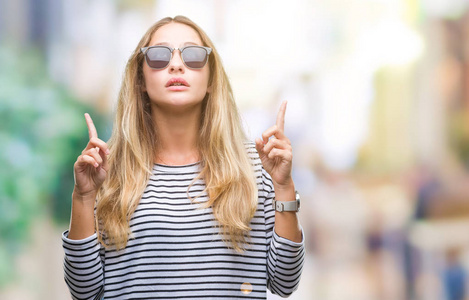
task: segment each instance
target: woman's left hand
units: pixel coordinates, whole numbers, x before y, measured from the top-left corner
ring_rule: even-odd
[[[290,141],[284,134],[285,113],[286,111],[287,101],[284,101],[279,110],[277,117],[276,124],[262,133],[262,141],[260,138],[256,138],[256,147],[265,170],[270,174],[274,184],[277,188],[290,187],[293,183],[291,174],[292,170],[292,149]]]

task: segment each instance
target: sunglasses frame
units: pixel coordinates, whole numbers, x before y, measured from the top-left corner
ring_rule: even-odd
[[[189,45],[184,47],[178,48],[173,48],[168,46],[162,45],[154,45],[156,46],[152,46],[144,47],[140,49],[143,54],[145,58],[145,61],[147,64],[151,69],[160,70],[165,69],[170,63],[172,59],[174,50],[179,50],[181,54],[181,58],[185,66],[190,69],[201,69],[206,65],[208,61],[208,57],[212,51],[212,48],[196,45]],[[147,60],[147,51],[152,48],[165,48],[169,50],[171,54],[171,56],[166,66],[165,66],[161,68],[154,68],[150,66]],[[206,53],[207,58],[205,63],[202,67],[198,68],[193,68],[188,66],[185,61],[183,57],[183,51],[187,48],[202,48],[206,51],[207,55]]]

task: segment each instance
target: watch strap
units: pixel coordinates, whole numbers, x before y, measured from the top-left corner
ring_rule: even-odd
[[[297,191],[295,191],[295,198],[297,198],[293,201],[280,201],[273,199],[272,205],[273,209],[279,212],[289,211],[298,212],[300,207],[300,200],[299,195]]]

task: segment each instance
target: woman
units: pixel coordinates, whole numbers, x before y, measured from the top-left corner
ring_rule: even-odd
[[[184,16],[161,19],[148,30],[129,59],[119,97],[113,133],[108,144],[99,139],[90,116],[85,114],[89,130],[90,141],[74,165],[75,178],[70,228],[63,235],[65,280],[74,299],[137,299],[172,299],[193,298],[216,299],[231,298],[266,299],[266,288],[282,296],[290,295],[298,286],[304,259],[303,235],[297,217],[298,206],[291,174],[292,149],[283,131],[286,102],[281,105],[276,125],[265,131],[255,144],[246,141],[228,80],[212,42],[198,26]],[[274,195],[278,211],[273,209]]]

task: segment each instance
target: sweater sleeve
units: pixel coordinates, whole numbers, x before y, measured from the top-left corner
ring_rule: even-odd
[[[96,233],[91,236],[81,240],[72,240],[68,238],[68,231],[65,231],[62,236],[63,248],[65,253],[64,262],[64,278],[73,299],[94,299],[102,290],[104,285],[103,272],[103,264],[100,254],[101,246],[98,241]]]
[[[262,168],[262,178],[264,189],[266,196],[264,204],[264,208],[266,221],[267,239],[267,288],[274,294],[284,297],[288,297],[298,288],[303,267],[305,255],[304,240],[304,234],[302,230],[303,240],[299,243],[294,242],[282,237],[278,236],[274,229],[275,219],[275,212],[271,205],[275,195],[272,181],[269,174]]]

